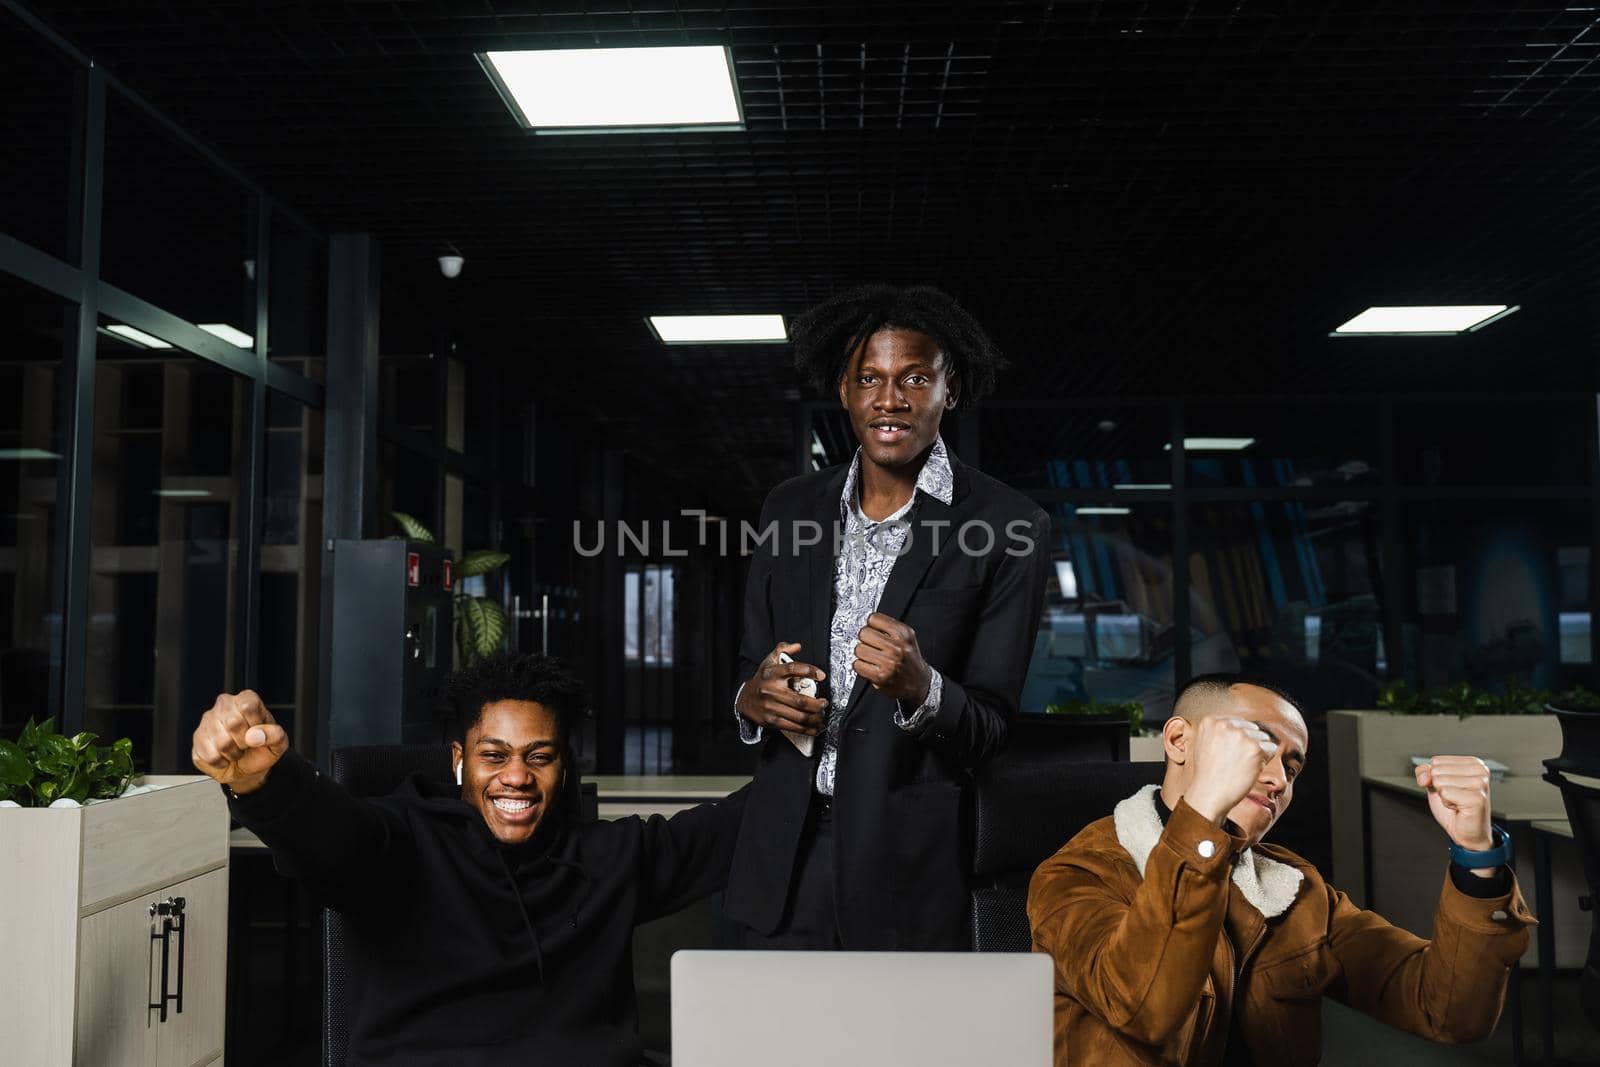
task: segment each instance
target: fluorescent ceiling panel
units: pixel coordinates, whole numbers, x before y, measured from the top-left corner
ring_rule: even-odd
[[[213,495],[210,491],[199,489],[157,489],[152,491],[155,496],[166,498],[208,498]]]
[[[754,314],[756,315],[649,316],[649,325],[659,339],[667,344],[783,342],[787,339],[783,316],[775,314]]]
[[[1129,491],[1140,490],[1170,490],[1173,486],[1169,483],[1116,483],[1112,488],[1116,490],[1125,490]]]
[[[145,348],[158,349],[171,349],[172,345],[154,336],[124,324],[116,323],[105,327],[105,331],[121,339]]]
[[[1104,506],[1090,506],[1075,508],[1075,515],[1106,516],[1126,515],[1131,514],[1131,509],[1126,507]]]
[[[1330,336],[1447,336],[1476,330],[1516,311],[1518,306],[1496,305],[1421,306],[1373,306],[1335,329]]]
[[[236,347],[248,350],[253,348],[254,341],[252,336],[241,331],[230,325],[221,323],[199,323],[197,327]]]
[[[1239,451],[1252,446],[1255,442],[1254,437],[1185,437],[1184,442],[1185,450],[1189,452],[1206,451]],[[1164,446],[1164,451],[1171,451],[1171,443]]]
[[[734,82],[731,55],[725,46],[677,46],[659,47],[521,50],[481,52],[478,59],[523,127],[544,133],[701,128],[742,129],[743,117]]]
[[[53,461],[62,459],[60,454],[42,449],[32,448],[15,448],[13,449],[0,449],[0,460],[31,461]]]

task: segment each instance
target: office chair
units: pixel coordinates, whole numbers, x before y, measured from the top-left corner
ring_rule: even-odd
[[[1549,711],[1557,716],[1563,731],[1563,746],[1560,756],[1543,761],[1546,768],[1545,778],[1560,789],[1588,890],[1586,910],[1591,914],[1590,942],[1579,983],[1579,1004],[1591,1024],[1600,1029],[1600,912],[1594,905],[1600,901],[1600,788],[1574,778],[1591,779],[1600,778],[1600,713],[1566,711],[1549,706]]]
[[[453,778],[450,747],[442,745],[352,746],[333,750],[331,758],[332,777],[355,796],[381,796],[393,792],[413,771],[447,782]],[[358,976],[353,969],[345,920],[338,912],[324,908],[324,975],[323,1062],[326,1067],[343,1067],[349,1040],[349,1006]],[[592,821],[598,817],[597,786],[590,781],[581,784],[580,820]]]
[[[1009,759],[1004,753],[984,766],[977,775],[974,856],[974,887],[971,905],[973,948],[981,952],[1027,952],[1033,947],[1025,907],[1028,882],[1037,866],[1091,822],[1111,814],[1116,804],[1146,784],[1159,783],[1165,768],[1161,762],[1088,761]]]

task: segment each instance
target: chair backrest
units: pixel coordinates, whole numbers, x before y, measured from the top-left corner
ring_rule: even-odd
[[[1127,761],[1129,757],[1129,723],[1125,717],[1022,714],[1009,727],[1006,747],[1002,755],[1013,760],[1042,761]]]
[[[1544,777],[1560,788],[1591,901],[1600,903],[1600,788],[1574,780],[1569,774],[1591,778],[1600,773],[1600,768],[1584,764],[1584,771],[1574,771],[1560,765],[1571,763],[1564,757],[1546,760],[1547,772]],[[1590,943],[1580,981],[1579,994],[1580,1004],[1592,1024],[1600,1029],[1600,909],[1590,907],[1591,923]]]
[[[382,796],[391,793],[413,772],[446,781],[454,777],[449,745],[380,745],[346,747],[333,750],[330,762],[333,779],[356,796]],[[323,1062],[328,1067],[342,1067],[347,1056],[350,1028],[349,1010],[361,976],[353,964],[345,917],[330,909],[323,910],[324,977]],[[594,782],[581,783],[580,821],[593,821],[598,817],[597,788]]]
[[[1107,761],[1050,762],[1004,754],[982,767],[977,777],[972,913],[973,945],[977,951],[1028,951],[1031,945],[1025,908],[1027,882],[1038,865],[1089,824],[1110,814],[1117,803],[1143,786],[1161,781],[1164,771],[1163,763]]]

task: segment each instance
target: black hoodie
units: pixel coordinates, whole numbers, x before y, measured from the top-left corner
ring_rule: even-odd
[[[278,871],[303,881],[317,897],[346,916],[353,962],[349,1064],[518,1064],[637,1065],[641,1058],[631,954],[633,926],[671,912],[724,887],[747,791],[672,816],[578,823],[578,775],[570,773],[562,795],[529,844],[502,846],[454,785],[413,775],[388,797],[358,800],[291,750],[274,768],[259,791],[229,801],[235,817],[271,848]]]

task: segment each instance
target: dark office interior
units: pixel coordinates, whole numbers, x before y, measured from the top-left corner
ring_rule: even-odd
[[[1051,521],[1049,584],[1020,703],[1017,751],[1077,709],[1102,726],[1137,703],[1141,720],[1107,734],[1113,759],[1167,719],[1182,684],[1209,671],[1241,672],[1292,691],[1305,708],[1314,757],[1275,839],[1340,879],[1328,712],[1385,708],[1409,694],[1597,694],[1600,482],[1600,11],[1559,4],[1017,2],[859,4],[603,0],[301,4],[0,1],[0,316],[9,324],[0,369],[0,739],[48,715],[64,733],[129,739],[139,772],[191,776],[190,736],[217,693],[255,689],[305,757],[325,769],[339,744],[375,740],[337,717],[353,685],[408,704],[407,741],[435,741],[425,698],[463,654],[462,615],[488,616],[503,649],[559,655],[588,683],[592,703],[574,741],[583,774],[608,779],[749,777],[757,766],[733,712],[747,559],[724,547],[784,479],[851,461],[857,444],[840,403],[800,379],[786,341],[665,343],[650,316],[797,315],[834,293],[867,282],[938,285],[981,321],[1010,361],[994,397],[944,420],[949,451],[1043,506]],[[496,51],[723,46],[741,111],[734,129],[527,130],[477,57]],[[226,1060],[235,1065],[324,1063],[323,912],[262,850],[229,856]],[[1600,1062],[1600,1034],[1580,1005],[1591,899],[1559,895],[1583,935],[1543,987],[1527,961],[1495,1036],[1465,1049],[1438,1048],[1332,1006],[1325,1009],[1324,1062]],[[434,598],[454,625],[427,645],[427,679],[341,676],[336,634],[371,627],[373,644],[412,648],[403,619],[335,589],[343,541],[434,541],[423,570],[492,550],[506,559]],[[726,944],[714,907],[638,933],[640,1024],[647,1049],[670,1052],[665,964],[673,949]],[[1464,329],[1339,331],[1367,308],[1495,308]]]

